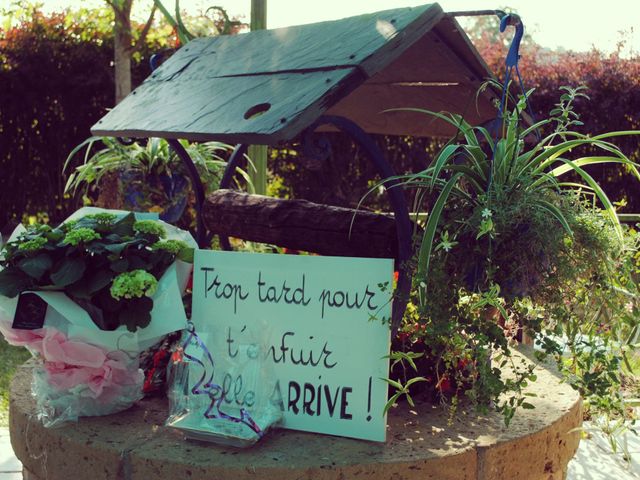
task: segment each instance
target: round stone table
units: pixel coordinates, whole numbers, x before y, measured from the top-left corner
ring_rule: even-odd
[[[386,444],[286,430],[274,430],[253,448],[242,450],[183,440],[180,434],[162,426],[168,410],[166,399],[148,399],[118,415],[88,418],[53,429],[44,428],[35,416],[35,404],[30,392],[30,370],[26,365],[17,372],[11,387],[10,418],[11,443],[17,456],[24,466],[24,478],[30,480],[266,480],[435,479],[439,480],[490,479],[544,480],[565,478],[567,465],[577,448],[580,436],[574,429],[582,424],[582,411],[580,397],[549,370],[537,369],[538,381],[532,385],[538,396],[530,400],[537,407],[532,410],[519,410],[508,429],[500,415],[493,413],[483,416],[461,407],[452,424],[448,425],[448,412],[445,408],[419,405],[416,413],[403,406],[390,410]]]

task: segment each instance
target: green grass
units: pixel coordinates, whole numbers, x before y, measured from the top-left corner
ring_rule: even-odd
[[[15,347],[8,345],[4,339],[0,337],[0,427],[4,427],[8,426],[9,391],[11,380],[16,370],[16,368],[30,358],[30,354],[24,347]]]

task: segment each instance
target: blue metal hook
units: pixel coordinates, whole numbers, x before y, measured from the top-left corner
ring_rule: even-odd
[[[514,26],[516,31],[506,58],[506,64],[507,68],[516,66],[519,58],[519,50],[521,41],[524,34],[524,26],[519,16],[515,14],[509,14],[501,16],[500,25],[500,32],[504,32],[507,26]]]
[[[158,52],[160,53],[153,54],[150,58],[149,62],[151,70],[151,71],[155,71],[160,65],[162,61],[164,56],[164,52]]]

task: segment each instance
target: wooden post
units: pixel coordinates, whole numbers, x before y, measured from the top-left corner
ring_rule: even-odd
[[[267,29],[267,0],[251,0],[251,6],[250,27],[251,31],[263,29]]]
[[[262,195],[266,195],[267,187],[267,146],[263,145],[251,145],[248,150],[248,155],[253,163],[253,168],[249,165],[248,172],[254,188],[254,193]],[[267,28],[267,0],[251,0],[251,10],[250,27],[251,31]]]

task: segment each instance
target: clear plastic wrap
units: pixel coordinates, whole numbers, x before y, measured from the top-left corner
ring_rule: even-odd
[[[43,362],[36,365],[33,370],[32,392],[36,400],[38,418],[47,427],[54,427],[68,421],[76,421],[79,417],[108,415],[125,410],[143,397],[142,386],[144,379],[143,371],[139,369],[137,356],[131,359],[126,352],[107,352],[103,366],[93,369],[86,369],[88,375],[95,375],[90,379],[81,378],[86,374],[69,373],[70,367],[58,368],[50,362]],[[73,382],[74,375],[80,381],[72,386]]]
[[[166,424],[183,432],[187,438],[243,448],[252,445],[262,438],[268,429],[278,424],[282,416],[282,402],[279,385],[270,362],[266,361],[266,346],[258,339],[247,339],[245,344],[238,344],[234,356],[221,355],[216,359],[207,347],[207,334],[197,334],[191,325],[183,336],[182,346],[173,356],[168,368],[169,387],[168,391],[170,414]]]
[[[36,399],[37,415],[46,427],[53,427],[67,421],[76,421],[78,417],[108,415],[128,408],[143,396],[142,389],[144,374],[138,367],[138,352],[110,351],[102,347],[69,338],[56,328],[49,327],[33,330],[12,329],[6,322],[1,321],[0,328],[8,343],[17,346],[25,346],[34,355],[32,387],[32,393]]]

